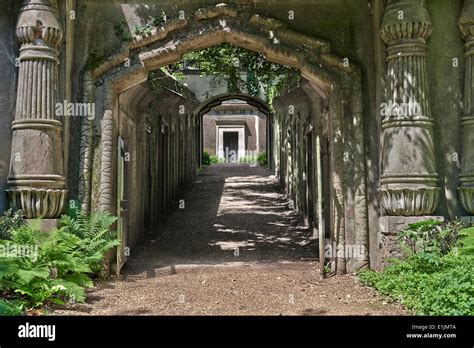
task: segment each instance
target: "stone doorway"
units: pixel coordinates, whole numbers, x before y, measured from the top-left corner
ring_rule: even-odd
[[[223,144],[225,153],[225,157],[226,163],[237,163],[239,159],[238,152],[239,154],[239,132],[233,131],[227,131],[223,132]]]

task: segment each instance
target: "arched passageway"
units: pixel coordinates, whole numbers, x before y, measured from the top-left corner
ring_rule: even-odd
[[[157,211],[164,215],[174,200],[179,200],[178,192],[189,182],[199,169],[201,161],[201,121],[202,111],[231,96],[219,96],[201,105],[181,94],[170,92],[164,100],[155,101],[155,110],[161,110],[159,117],[153,117],[153,103],[146,95],[152,93],[144,87],[149,72],[179,60],[185,53],[225,42],[261,53],[270,61],[296,68],[301,72],[304,82],[293,95],[289,93],[276,103],[278,109],[268,117],[268,143],[270,168],[274,170],[296,209],[306,213],[307,222],[312,223],[318,218],[314,204],[317,193],[315,161],[318,157],[315,149],[318,142],[322,150],[326,183],[325,187],[324,224],[330,241],[336,248],[359,244],[365,252],[363,256],[355,258],[333,257],[333,269],[340,273],[355,270],[368,263],[368,240],[365,159],[364,154],[360,73],[355,65],[346,66],[341,59],[331,54],[329,43],[287,29],[276,21],[250,13],[245,9],[225,5],[197,11],[191,20],[172,20],[165,23],[163,28],[145,37],[137,37],[131,44],[91,72],[92,80],[100,80],[104,83],[98,87],[104,97],[97,100],[103,110],[99,185],[96,194],[99,208],[124,216],[123,228],[128,230],[129,240],[136,241],[145,220],[150,227],[156,224]],[[138,169],[145,167],[159,172],[157,181],[150,191]],[[119,164],[127,153],[127,145],[135,152],[132,163]],[[149,155],[146,165],[143,154],[159,147],[153,161]],[[132,183],[122,180],[118,169],[125,168]],[[264,108],[261,102],[253,98],[239,96],[249,102]],[[135,140],[123,141],[124,148],[120,148],[121,141],[131,132],[135,134]],[[122,64],[125,58],[130,62],[129,67]],[[149,107],[146,113],[142,108],[147,102]],[[158,192],[161,198],[151,202]],[[135,110],[127,112],[133,103]],[[132,195],[119,197],[122,192]],[[86,179],[83,187],[90,187]],[[154,180],[150,174],[148,180]]]
[[[202,156],[204,150],[203,139],[204,132],[203,125],[203,118],[209,111],[227,101],[238,100],[242,101],[255,108],[265,116],[265,140],[266,142],[265,149],[272,149],[273,145],[272,140],[273,128],[273,118],[269,107],[266,102],[258,97],[243,93],[225,93],[210,98],[198,106],[194,112],[195,118],[196,116],[200,123],[200,155]],[[268,151],[268,165],[271,169],[273,163],[272,158],[272,151]],[[202,157],[200,157],[200,163],[202,163]]]

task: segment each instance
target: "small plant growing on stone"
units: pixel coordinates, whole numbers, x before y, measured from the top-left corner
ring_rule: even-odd
[[[267,155],[266,152],[263,152],[259,154],[257,158],[258,163],[262,166],[266,166],[268,163]]]
[[[209,153],[205,152],[203,152],[203,164],[206,165],[210,165],[211,163]]]
[[[415,254],[420,252],[427,253],[432,253],[439,254],[440,256],[448,254],[459,242],[459,231],[463,229],[464,227],[460,220],[456,220],[443,224],[442,222],[435,220],[427,220],[411,224],[403,231],[399,234],[399,239],[403,246],[405,246],[409,248],[410,253]]]

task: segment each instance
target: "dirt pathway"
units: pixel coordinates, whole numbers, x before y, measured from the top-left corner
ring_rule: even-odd
[[[302,226],[302,218],[288,208],[288,201],[278,192],[276,179],[264,168],[245,165],[213,165],[204,171],[184,197],[185,209],[173,211],[157,232],[132,251],[131,257],[124,270],[125,281],[112,281],[102,282],[90,292],[87,303],[70,306],[65,310],[55,311],[55,315],[227,315],[398,315],[405,313],[400,306],[386,303],[371,290],[358,284],[354,276],[341,276],[319,281],[319,265],[316,259],[317,245],[309,241],[310,231]]]

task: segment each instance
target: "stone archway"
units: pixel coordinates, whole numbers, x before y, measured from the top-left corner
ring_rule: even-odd
[[[200,163],[202,163],[203,139],[203,132],[202,117],[213,108],[226,101],[235,99],[243,101],[252,106],[257,108],[261,112],[266,115],[266,149],[272,149],[272,114],[268,106],[261,98],[244,93],[225,93],[210,98],[202,103],[195,109],[194,114],[200,123],[200,131],[201,135],[200,140]],[[272,151],[267,151],[268,159],[268,164],[271,169],[272,166]]]
[[[303,78],[313,83],[327,100],[330,115],[331,181],[330,197],[331,223],[331,239],[337,247],[345,248],[346,244],[363,246],[368,251],[368,240],[365,162],[360,70],[353,64],[348,66],[343,59],[332,54],[330,46],[328,42],[290,30],[280,21],[255,14],[246,9],[222,4],[214,7],[198,10],[191,18],[171,20],[145,37],[135,37],[134,42],[92,72],[94,77],[104,79],[107,96],[104,101],[103,141],[106,145],[103,150],[101,184],[101,209],[114,211],[112,201],[114,164],[112,155],[114,146],[109,145],[114,133],[113,129],[114,121],[113,116],[117,95],[130,88],[146,80],[149,72],[162,66],[177,62],[187,52],[201,49],[225,42],[264,54],[269,61],[299,69]],[[367,263],[368,257],[364,259],[346,260],[338,257],[336,268],[339,273],[354,271]],[[127,57],[131,63],[129,68],[122,64]]]

